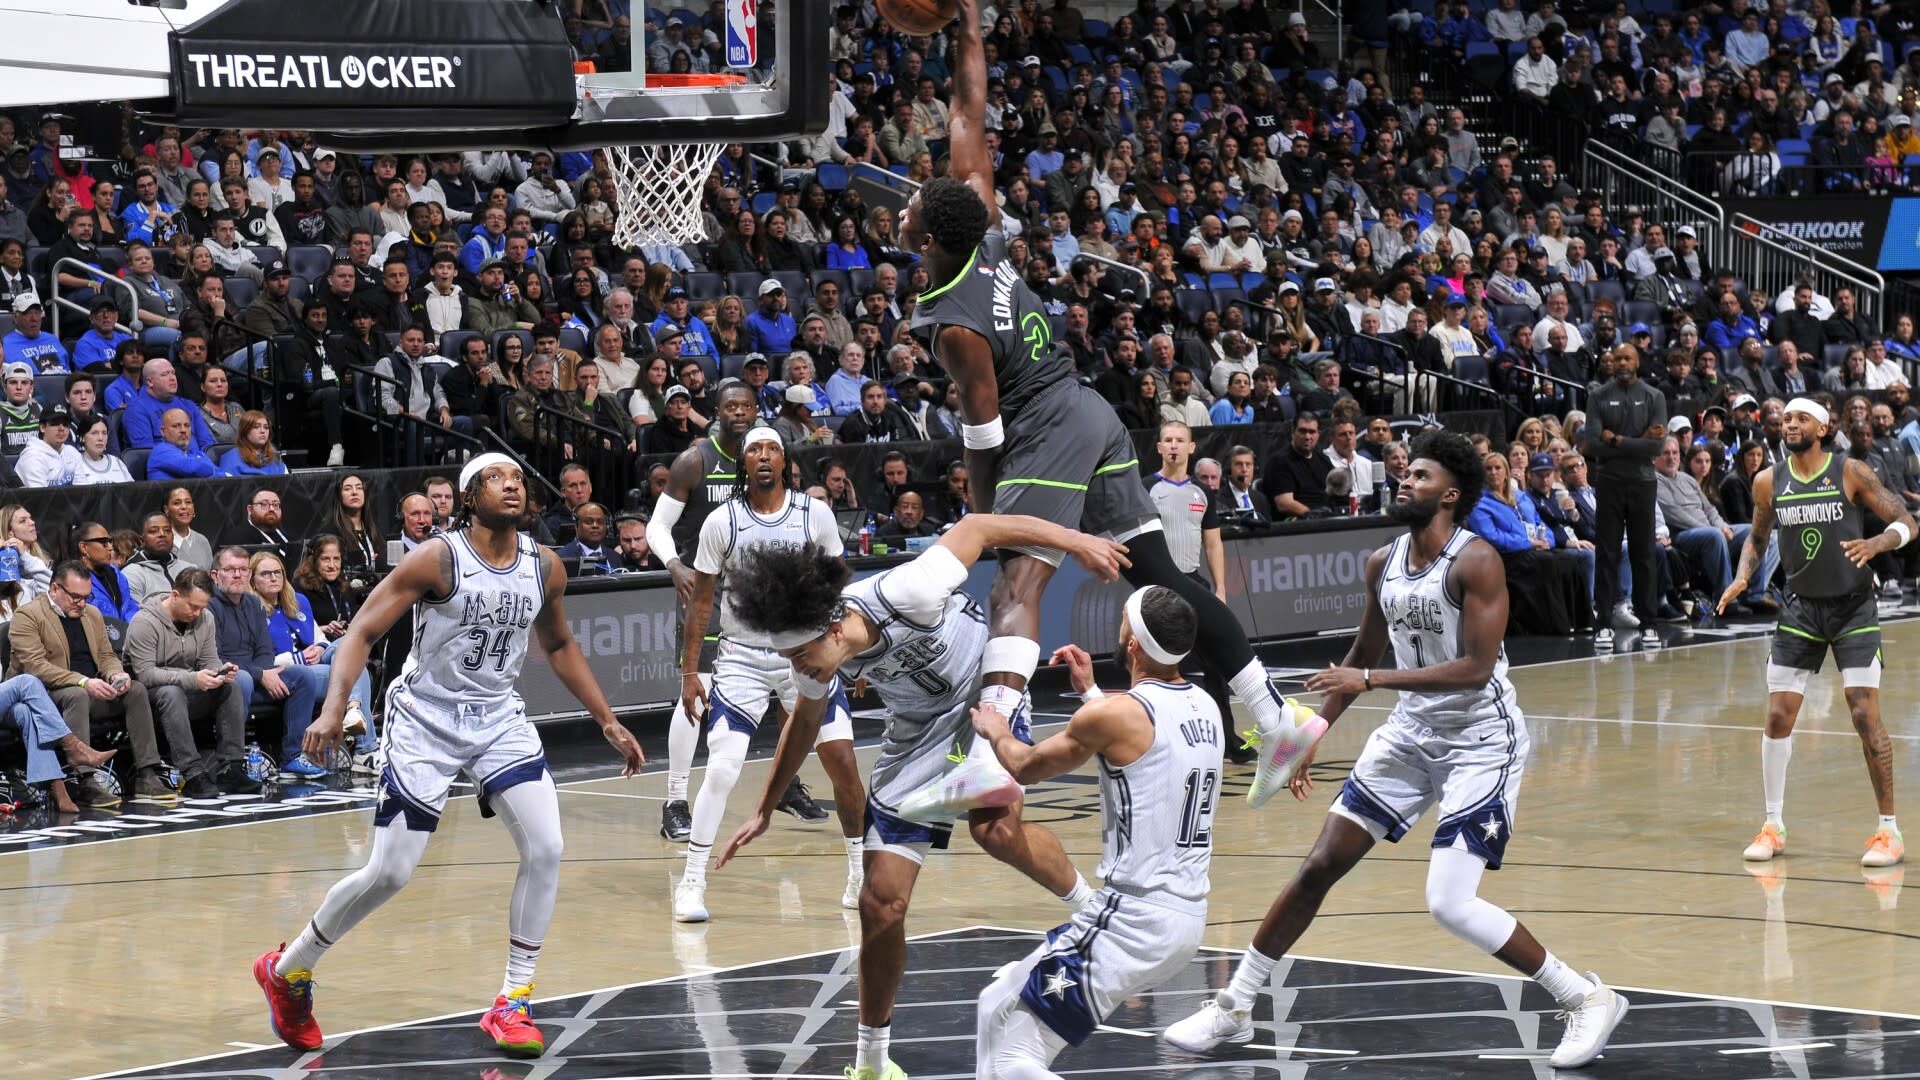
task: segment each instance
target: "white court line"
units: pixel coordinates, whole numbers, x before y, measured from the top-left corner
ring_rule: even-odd
[[[1547,1060],[1551,1054],[1510,1054],[1484,1053],[1477,1056],[1482,1060],[1505,1060],[1536,1061]]]
[[[1281,1051],[1290,1051],[1303,1053],[1348,1056],[1358,1055],[1360,1051],[1345,1049],[1316,1048],[1299,1046],[1280,1046],[1269,1044],[1249,1044],[1238,1044],[1247,1049]],[[1160,1037],[1157,1032],[1123,1028],[1104,1024],[1096,1026],[1096,1030],[1116,1034],[1152,1039]]]
[[[1523,710],[1528,720],[1588,723],[1730,731],[1749,734],[1765,732],[1764,724],[1746,725],[1722,724],[1686,721],[1630,719],[1624,718],[1576,716],[1536,713]],[[1852,730],[1842,731],[1815,729],[1795,726],[1794,735],[1838,736],[1859,739],[1858,733]],[[1362,709],[1375,711],[1390,712],[1396,707],[1389,706],[1353,704],[1348,709]],[[1920,735],[1889,734],[1889,738],[1898,740],[1920,742]]]
[[[245,1051],[255,1051],[272,1049],[274,1044],[261,1044],[239,1041],[230,1041],[225,1044],[232,1047],[239,1048]]]
[[[588,790],[572,787],[557,788],[561,794],[607,797],[649,801],[667,801],[664,796],[656,796],[619,792]]]
[[[1723,1055],[1768,1054],[1780,1052],[1832,1048],[1835,1044],[1828,1042],[1817,1042],[1813,1043],[1726,1049],[1717,1051]]]

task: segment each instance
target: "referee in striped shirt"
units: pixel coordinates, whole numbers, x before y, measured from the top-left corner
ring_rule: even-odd
[[[1177,420],[1161,424],[1157,446],[1162,460],[1160,470],[1144,480],[1159,514],[1170,555],[1177,568],[1226,601],[1224,545],[1212,491],[1189,476],[1189,467],[1195,447],[1189,426]],[[1204,687],[1220,708],[1228,758],[1242,765],[1254,759],[1254,751],[1241,747],[1234,736],[1227,682],[1196,663],[1194,680]],[[1204,575],[1198,573],[1203,559],[1208,572]]]

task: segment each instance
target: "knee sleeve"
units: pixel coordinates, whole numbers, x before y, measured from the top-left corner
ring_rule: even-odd
[[[1512,915],[1477,896],[1477,888],[1486,865],[1481,858],[1462,848],[1438,848],[1433,851],[1426,886],[1426,900],[1430,912],[1438,923],[1451,934],[1489,954],[1498,951],[1511,937],[1517,922]]]
[[[712,846],[724,816],[728,798],[739,778],[749,745],[748,736],[721,723],[710,729],[708,737],[708,757],[705,776],[692,807],[691,843]]]

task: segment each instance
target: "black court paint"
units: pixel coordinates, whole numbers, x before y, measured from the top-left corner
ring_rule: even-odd
[[[837,1077],[853,1058],[856,1022],[854,954],[847,950],[784,959],[536,1003],[532,1014],[548,1038],[547,1054],[533,1062],[500,1057],[478,1027],[478,1011],[333,1037],[319,1052],[248,1051],[106,1075],[114,1077],[493,1078]],[[1053,1066],[1061,1076],[1096,1075],[1134,1080],[1509,1078],[1527,1080],[1551,1074],[1544,1060],[1562,1034],[1557,1005],[1537,986],[1518,978],[1297,958],[1283,959],[1254,1011],[1254,1042],[1205,1057],[1189,1056],[1158,1041],[1157,1031],[1187,1015],[1230,976],[1237,952],[1204,948],[1189,967],[1166,985],[1127,1001],[1089,1042],[1062,1055]],[[1589,1069],[1556,1074],[1647,1080],[1755,1080],[1778,1077],[1920,1077],[1920,1018],[1629,989],[1632,1007],[1603,1058]],[[891,1056],[916,1080],[961,1080],[974,1077],[975,997],[999,966],[1027,954],[1044,936],[1033,932],[975,927],[913,938],[893,1022]],[[316,989],[316,1015],[325,1023],[328,990]],[[257,1038],[271,1039],[262,1004]]]

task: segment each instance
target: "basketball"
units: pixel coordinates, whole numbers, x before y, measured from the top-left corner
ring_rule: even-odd
[[[909,35],[930,35],[939,32],[957,17],[958,11],[956,0],[877,0],[878,11],[892,26]]]

